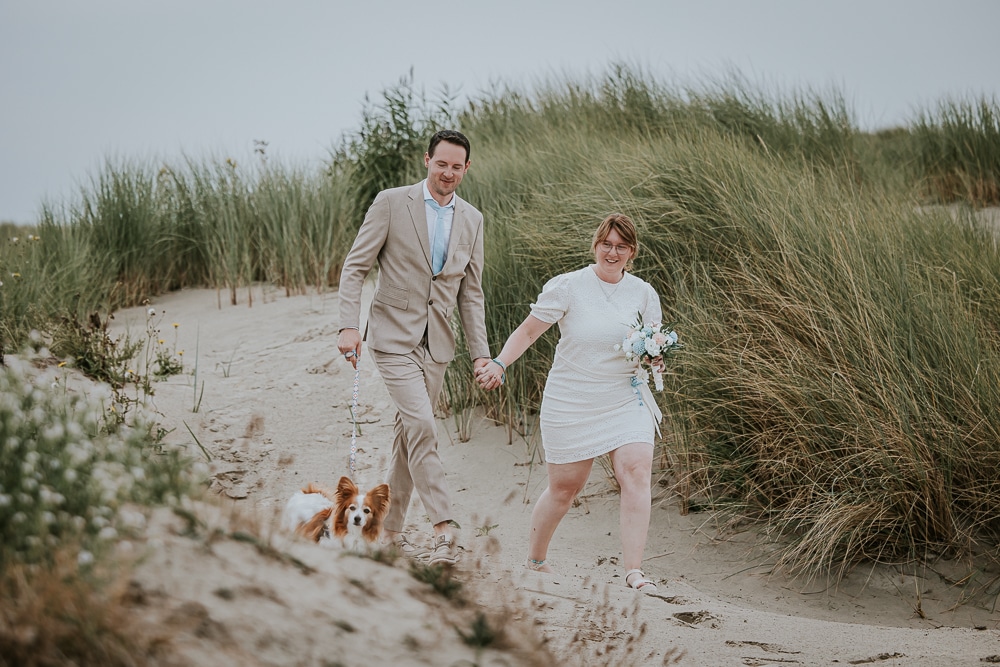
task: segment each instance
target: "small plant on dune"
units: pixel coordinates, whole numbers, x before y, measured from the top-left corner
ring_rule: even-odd
[[[111,337],[108,330],[109,318],[103,320],[98,312],[92,312],[86,325],[80,322],[75,316],[63,317],[52,333],[50,348],[54,356],[68,360],[62,364],[70,364],[89,378],[105,384],[110,392],[104,408],[106,413],[105,428],[113,429],[125,423],[133,406],[142,403],[140,393],[151,396],[152,390],[149,378],[138,375],[131,366],[142,344],[130,340],[127,336]],[[31,339],[36,351],[42,347],[42,336],[33,332]],[[136,392],[132,395],[126,390],[129,382],[135,383]]]
[[[483,612],[477,612],[467,632],[456,626],[456,631],[459,635],[465,644],[472,647],[483,648],[490,646],[497,638],[499,630],[491,626],[486,616]]]
[[[488,536],[493,529],[497,528],[499,524],[487,524],[477,528],[476,529],[477,536]]]
[[[397,561],[400,556],[399,551],[393,547],[387,548],[377,548],[362,554],[362,556],[370,559],[376,562],[388,565],[392,565]]]
[[[93,380],[106,383],[114,387],[121,387],[125,384],[129,364],[135,357],[142,343],[130,341],[126,335],[112,338],[108,330],[110,317],[104,318],[97,312],[91,312],[85,324],[74,315],[63,317],[52,332],[52,339],[49,347],[55,357],[72,359],[74,367]]]
[[[229,358],[226,362],[217,362],[216,367],[221,368],[224,378],[229,378],[231,373],[231,367],[237,351],[240,345],[237,345],[233,350]]]
[[[174,332],[172,345],[168,346],[162,337],[157,337],[153,374],[157,378],[164,378],[182,373],[184,369],[183,360],[184,351],[177,348],[177,343],[179,323],[171,323]],[[148,333],[159,335],[161,330],[157,328]],[[154,310],[149,308],[149,318],[153,317]],[[148,330],[151,323],[147,323]],[[162,311],[160,317],[162,318]]]
[[[111,388],[111,396],[106,409],[108,413],[108,426],[113,428],[126,422],[131,411],[145,402],[146,398],[154,394],[153,381],[183,372],[183,350],[177,349],[177,332],[180,324],[173,323],[174,342],[168,346],[162,336],[160,327],[165,313],[149,306],[146,299],[145,342],[131,340],[127,334],[112,338],[109,329],[111,317],[103,318],[96,312],[91,313],[85,325],[75,316],[63,317],[52,333],[51,350],[55,356],[71,360],[72,365],[93,380],[105,383]],[[144,350],[144,358],[138,366],[134,362],[140,350]],[[36,348],[41,345],[41,336],[35,336]]]
[[[462,594],[462,582],[455,578],[454,568],[441,564],[429,565],[413,561],[410,566],[410,574],[418,581],[428,584],[438,593],[449,600],[460,603],[465,603]]]
[[[200,391],[198,386],[199,358],[200,336],[196,341],[196,347],[192,386],[193,390],[193,397],[192,412],[197,413],[199,412],[204,393],[204,381],[202,381]]]
[[[166,312],[162,310],[158,310],[150,305],[150,301],[146,298],[141,305],[146,308],[144,356],[142,374],[145,378],[146,391],[152,393],[149,378],[163,379],[183,372],[183,350],[178,350],[177,346],[179,323],[172,323],[173,335],[173,344],[167,345],[161,328]]]

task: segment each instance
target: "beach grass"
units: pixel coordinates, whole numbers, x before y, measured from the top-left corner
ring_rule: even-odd
[[[913,124],[912,135],[921,168],[925,191],[931,196],[942,202],[968,201],[978,205],[1000,206],[1000,102],[995,98],[982,97],[948,98],[941,101],[933,108],[921,110]]]
[[[446,99],[427,102],[406,78],[366,108],[360,129],[342,137],[319,172],[269,161],[263,151],[251,160],[109,161],[67,207],[44,206],[31,242],[0,240],[0,350],[16,350],[32,330],[51,332],[60,320],[135,305],[162,292],[195,285],[216,288],[227,303],[250,303],[252,284],[277,284],[290,294],[335,288],[340,268],[374,191],[421,178],[423,144],[431,130],[454,122],[473,140],[473,166],[460,191],[487,219],[485,284],[490,349],[498,350],[550,276],[586,265],[591,232],[606,214],[619,210],[637,220],[642,247],[634,272],[655,287],[686,348],[673,362],[660,401],[667,418],[663,477],[677,492],[682,510],[711,506],[755,522],[783,543],[779,565],[808,575],[841,574],[860,561],[897,562],[985,548],[995,554],[1000,528],[1000,345],[1000,261],[992,232],[979,223],[973,207],[996,203],[1000,148],[996,101],[944,102],[904,127],[877,133],[862,132],[838,92],[765,90],[732,76],[699,87],[667,85],[640,71],[618,66],[591,80],[550,82],[529,90],[499,86],[458,108]],[[456,416],[478,400],[489,414],[536,447],[535,418],[558,333],[553,329],[508,371],[504,389],[489,395],[474,389],[467,357],[452,366],[446,383]],[[951,210],[929,205],[958,202]]]

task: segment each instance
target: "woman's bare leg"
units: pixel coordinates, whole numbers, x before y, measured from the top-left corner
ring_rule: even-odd
[[[538,499],[532,512],[528,553],[529,565],[541,572],[553,572],[545,562],[549,544],[559,523],[571,506],[574,499],[583,488],[589,478],[593,460],[589,460],[565,464],[547,464],[548,478],[548,485]]]
[[[644,551],[647,539],[651,512],[651,473],[653,453],[653,445],[646,443],[632,443],[621,447],[611,453],[615,476],[621,489],[620,526],[624,567],[626,571],[633,569],[641,569]]]

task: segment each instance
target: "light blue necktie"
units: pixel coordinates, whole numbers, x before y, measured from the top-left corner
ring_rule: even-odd
[[[445,212],[448,207],[441,207],[433,198],[425,200],[436,212],[436,218],[434,228],[434,236],[432,244],[432,270],[435,275],[441,272],[444,264],[447,248],[447,240],[445,237],[445,229],[444,222]]]

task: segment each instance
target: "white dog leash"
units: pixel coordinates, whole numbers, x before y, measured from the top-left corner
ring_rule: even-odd
[[[359,393],[360,375],[360,371],[356,364],[355,369],[353,383],[352,402],[350,410],[352,418],[352,429],[349,462],[350,471],[352,480],[355,477],[357,445],[356,443],[358,430],[357,411]],[[344,356],[348,359],[356,354],[354,351],[347,351]]]

